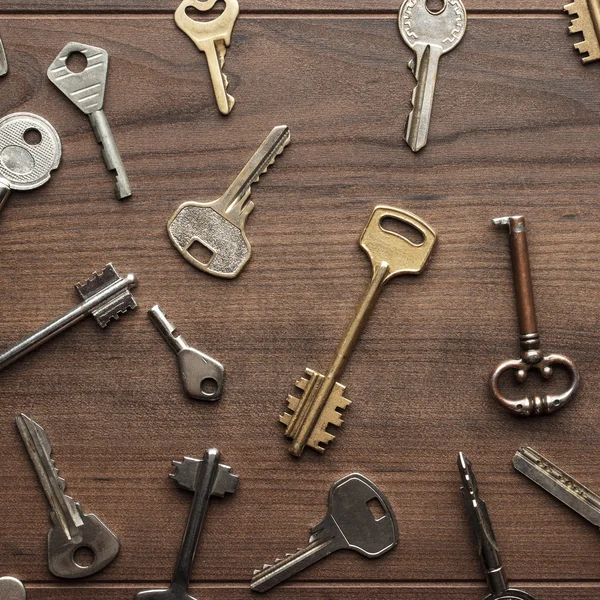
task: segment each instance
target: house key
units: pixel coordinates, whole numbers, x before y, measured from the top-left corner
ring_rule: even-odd
[[[573,362],[565,356],[554,354],[544,356],[540,348],[540,337],[538,333],[524,217],[520,216],[493,219],[495,225],[508,226],[509,230],[511,254],[520,333],[521,360],[509,360],[500,364],[491,375],[490,384],[492,394],[504,407],[521,416],[535,416],[553,412],[565,406],[576,394],[579,386],[579,374]],[[543,378],[550,379],[553,374],[553,365],[561,365],[570,373],[571,385],[563,394],[528,397],[516,400],[508,399],[500,393],[499,384],[501,376],[507,371],[515,371],[516,380],[521,383],[526,380],[531,369],[539,370]]]

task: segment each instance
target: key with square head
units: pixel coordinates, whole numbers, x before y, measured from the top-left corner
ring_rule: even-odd
[[[190,7],[202,12],[210,11],[219,0],[183,0],[175,12],[175,21],[178,27],[191,38],[199,50],[205,53],[218,108],[222,114],[229,115],[236,100],[227,92],[228,80],[222,71],[227,49],[231,42],[232,32],[239,13],[239,5],[237,0],[224,0],[225,8],[221,14],[213,20],[205,21],[197,21],[186,13]]]
[[[214,201],[205,203],[195,202],[184,202],[168,221],[168,233],[173,244],[186,260],[199,269],[214,276],[231,279],[237,277],[251,257],[251,247],[245,233],[246,220],[254,208],[253,202],[249,200],[252,186],[283,151],[290,142],[290,132],[287,126],[279,126],[274,128],[222,197]],[[212,253],[208,262],[202,262],[193,256],[189,249],[197,242]]]
[[[474,535],[477,548],[490,592],[483,600],[534,600],[531,595],[520,590],[509,587],[503,567],[492,525],[485,502],[479,495],[478,487],[471,463],[465,455],[461,452],[458,457],[458,467],[462,482],[461,490],[465,506]]]
[[[328,425],[342,426],[341,410],[345,409],[351,402],[343,396],[345,387],[338,381],[376,303],[385,284],[395,277],[401,275],[418,275],[424,270],[436,242],[436,234],[430,226],[414,214],[393,207],[376,206],[360,238],[360,245],[370,258],[373,270],[372,280],[339,347],[326,376],[307,368],[305,378],[300,379],[295,385],[303,392],[301,398],[288,395],[288,410],[279,419],[286,427],[285,436],[293,440],[289,450],[292,455],[300,457],[306,445],[322,453],[335,436],[327,432]],[[397,221],[414,229],[422,238],[421,243],[414,243],[405,237],[385,228],[383,224],[386,220]]]
[[[211,496],[217,496],[223,498],[226,493],[231,494],[235,493],[238,483],[238,476],[231,474],[231,468],[220,463],[220,452],[214,448],[206,451],[202,460],[185,457],[183,462],[174,462],[176,470],[172,477],[182,488],[194,492],[194,496],[180,552],[177,561],[172,581],[168,589],[143,591],[136,594],[135,600],[196,600],[187,592],[195,555],[201,531]]]
[[[72,310],[17,344],[0,355],[0,371],[52,338],[89,315],[93,316],[99,325],[103,328],[112,320],[118,320],[120,316],[129,310],[134,310],[137,305],[130,291],[136,284],[136,278],[132,273],[122,278],[110,262],[100,274],[94,272],[90,279],[84,283],[79,283],[75,286],[83,302]]]
[[[107,119],[103,109],[109,58],[107,52],[101,48],[74,42],[66,45],[49,68],[47,74],[51,82],[70,100],[83,112],[89,117],[97,142],[101,146],[103,158],[107,169],[116,174],[116,194],[119,199],[125,199],[132,195],[130,184],[123,162]],[[84,56],[86,60],[86,65],[82,72],[72,72],[67,65],[68,58],[75,54],[79,54]]]
[[[51,174],[59,165],[62,153],[61,141],[55,129],[48,121],[37,115],[29,113],[13,113],[0,119],[0,210],[8,198],[12,190],[27,191],[37,188],[49,181]]]
[[[266,565],[255,571],[251,583],[251,590],[258,592],[265,592],[323,558],[338,550],[346,549],[353,550],[369,558],[377,558],[391,550],[398,543],[398,531],[395,515],[391,506],[385,495],[367,478],[357,473],[353,473],[344,477],[333,484],[329,493],[329,503],[327,516],[321,523],[312,528],[308,546],[276,561],[273,565]],[[369,505],[372,501],[377,503],[384,516],[375,516]]]
[[[582,33],[584,40],[573,45],[583,55],[582,60],[584,64],[600,60],[600,0],[576,0],[563,8],[569,15],[574,16],[572,23],[569,29],[569,34]]]
[[[46,433],[43,428],[22,413],[16,420],[19,431],[43,489],[51,506],[52,527],[48,535],[48,562],[50,571],[56,576],[69,579],[85,577],[100,571],[113,561],[119,553],[120,543],[116,535],[94,514],[85,514],[81,506],[65,493],[65,480],[58,475],[58,471],[51,456],[52,450]],[[87,549],[92,552],[94,559],[88,566],[78,565],[76,553],[79,549]]]
[[[414,152],[418,152],[427,144],[439,63],[441,56],[453,50],[460,42],[465,34],[467,22],[466,12],[461,0],[445,0],[443,9],[438,12],[431,12],[427,6],[427,0],[405,0],[399,12],[399,27],[402,38],[415,54],[415,58],[408,64],[417,81],[412,97],[413,109],[408,117],[405,140]]]
[[[4,47],[1,38],[0,41],[0,76],[5,76],[8,72],[8,64]]]
[[[11,577],[0,577],[0,598],[3,600],[26,600],[26,592],[22,582],[15,578]]]

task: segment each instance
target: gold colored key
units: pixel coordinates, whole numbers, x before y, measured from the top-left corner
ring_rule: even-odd
[[[600,0],[575,0],[563,8],[569,15],[573,17],[569,32],[571,34],[581,33],[583,36],[583,40],[573,45],[583,55],[582,60],[583,64],[600,60]]]
[[[360,245],[370,258],[373,266],[372,280],[338,349],[326,376],[307,368],[305,378],[300,379],[295,385],[304,392],[300,398],[288,395],[288,410],[280,418],[280,422],[287,426],[285,436],[294,440],[288,451],[299,458],[306,445],[323,454],[326,445],[336,437],[326,431],[329,425],[341,426],[342,422],[340,410],[345,409],[351,402],[342,395],[346,387],[337,382],[358,340],[385,284],[396,276],[409,274],[419,275],[425,267],[436,241],[436,235],[429,225],[412,213],[391,207],[377,205],[361,236]],[[382,222],[389,219],[401,222],[417,230],[424,239],[421,243],[415,244],[403,236],[384,228]]]

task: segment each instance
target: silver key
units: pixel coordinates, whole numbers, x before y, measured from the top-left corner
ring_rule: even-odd
[[[118,320],[121,314],[136,308],[136,303],[130,291],[136,284],[136,278],[132,273],[122,278],[110,262],[100,274],[96,273],[86,282],[75,286],[83,301],[75,308],[14,346],[0,355],[0,371],[63,331],[89,315],[93,316],[99,325],[103,328],[112,320]]]
[[[8,64],[6,55],[4,47],[1,38],[0,40],[0,76],[5,76],[8,72]]]
[[[311,536],[307,547],[276,561],[274,565],[266,565],[255,571],[251,583],[251,590],[263,593],[337,550],[344,549],[354,550],[369,558],[377,558],[390,550],[398,543],[398,533],[396,519],[392,508],[384,494],[369,480],[357,472],[346,476],[334,483],[330,489],[328,513],[325,519],[311,530]],[[376,517],[367,503],[376,501],[383,512],[383,516]]]
[[[473,532],[490,593],[483,600],[534,600],[532,596],[525,592],[509,587],[503,567],[492,525],[485,502],[479,495],[478,487],[471,463],[461,451],[458,457],[458,467],[462,482],[461,490],[465,506]]]
[[[445,0],[444,9],[433,14],[427,7],[427,0],[405,0],[399,12],[399,28],[403,39],[416,55],[409,65],[417,81],[412,98],[413,109],[408,118],[405,140],[414,152],[421,150],[427,143],[439,62],[442,55],[448,53],[457,46],[465,34],[467,22],[466,12],[461,0]]]
[[[51,446],[43,428],[22,413],[16,420],[19,431],[51,507],[52,526],[48,535],[48,562],[50,571],[56,576],[69,579],[85,577],[98,572],[112,562],[119,552],[120,547],[119,538],[94,514],[84,514],[82,507],[64,492],[66,483],[59,475],[51,456]],[[90,565],[84,566],[77,563],[75,552],[81,548],[85,548],[93,552],[94,558]]]
[[[191,507],[182,545],[171,584],[168,589],[142,591],[135,595],[135,600],[196,600],[187,592],[195,555],[199,539],[211,496],[224,497],[225,493],[234,494],[238,484],[238,477],[230,473],[231,468],[220,463],[220,452],[216,449],[210,449],[205,452],[202,460],[185,457],[183,462],[174,462],[176,470],[172,477],[182,488],[194,492],[194,499]]]
[[[125,199],[132,195],[128,177],[118,149],[107,119],[103,109],[109,58],[107,52],[100,48],[79,43],[71,42],[64,47],[55,60],[50,66],[47,73],[51,82],[84,113],[88,115],[97,141],[101,145],[103,158],[107,169],[116,173],[116,194],[119,199]],[[85,68],[82,72],[72,72],[67,65],[68,58],[74,53],[82,53],[88,62]]]
[[[48,121],[37,115],[29,113],[13,113],[0,119],[0,210],[8,198],[12,190],[27,191],[37,188],[49,181],[51,174],[59,165],[62,154],[62,148],[60,139],[56,131]]]
[[[189,346],[182,336],[175,336],[176,328],[167,319],[165,314],[157,304],[148,313],[151,320],[176,355],[178,360],[179,369],[186,393],[193,399],[211,401],[216,401],[221,397],[223,389],[223,383],[225,371],[223,365],[209,356]]]
[[[3,600],[26,600],[26,592],[22,582],[17,579],[10,577],[2,577],[0,580],[0,598]]]
[[[513,462],[515,469],[524,475],[594,525],[600,528],[600,497],[563,471],[533,449],[528,447],[520,448],[514,457]]]

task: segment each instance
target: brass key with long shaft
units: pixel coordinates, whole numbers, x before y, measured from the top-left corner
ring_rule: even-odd
[[[343,396],[345,388],[338,380],[360,336],[385,284],[396,276],[408,274],[419,275],[425,267],[436,241],[436,235],[429,225],[412,213],[391,207],[377,205],[361,236],[360,245],[370,258],[373,266],[373,276],[371,282],[325,376],[307,368],[305,378],[300,379],[295,385],[304,392],[300,398],[290,395],[288,399],[288,411],[280,417],[280,421],[287,426],[285,436],[294,440],[289,449],[292,455],[300,457],[306,445],[322,453],[335,436],[327,432],[328,425],[342,426],[341,410],[345,409],[351,402]],[[381,223],[386,220],[395,220],[414,228],[423,238],[420,244],[415,244],[403,236],[384,228]]]

